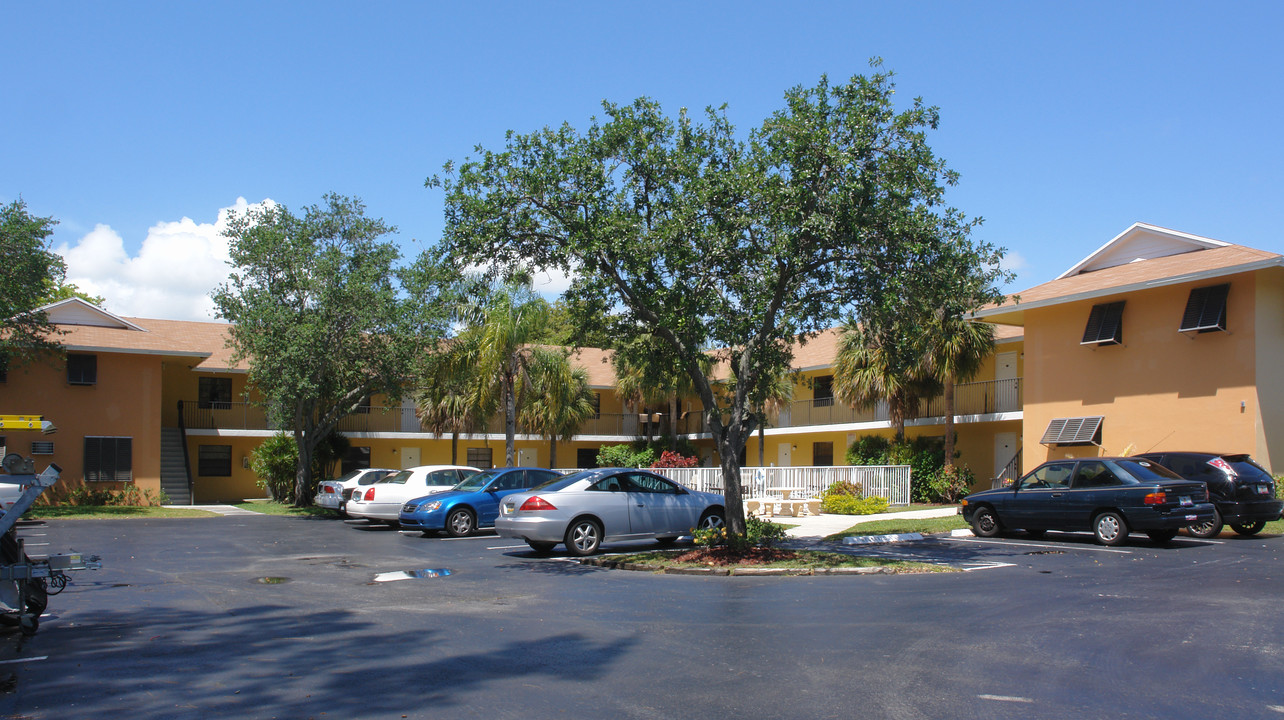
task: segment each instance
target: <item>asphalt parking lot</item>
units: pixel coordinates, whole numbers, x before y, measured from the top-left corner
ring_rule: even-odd
[[[1212,542],[1180,538],[1163,549],[1138,536],[1124,548],[1101,548],[1085,535],[1049,533],[1046,539],[930,538],[919,542],[853,547],[849,551],[943,562],[966,573],[816,577],[718,577],[670,576],[584,567],[559,553],[541,558],[516,542],[490,535],[452,541],[332,520],[237,516],[189,520],[59,521],[23,531],[33,553],[77,550],[102,555],[105,569],[81,574],[51,605],[34,639],[0,634],[0,717],[43,718],[331,718],[540,717],[691,718],[730,713],[751,718],[1161,717],[1284,718],[1284,579],[1278,569],[1284,538],[1225,536]]]

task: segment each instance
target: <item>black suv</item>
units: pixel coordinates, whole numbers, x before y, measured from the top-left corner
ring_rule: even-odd
[[[1151,460],[1190,480],[1204,481],[1208,485],[1209,497],[1217,511],[1212,521],[1188,526],[1187,531],[1197,538],[1211,538],[1220,535],[1224,522],[1241,535],[1252,535],[1261,531],[1266,522],[1280,519],[1284,506],[1284,501],[1276,499],[1274,478],[1246,454],[1225,454],[1194,452],[1143,453],[1136,456]]]

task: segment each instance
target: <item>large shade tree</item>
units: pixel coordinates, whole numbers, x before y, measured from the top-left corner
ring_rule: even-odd
[[[62,258],[47,247],[56,221],[52,218],[32,215],[23,200],[19,199],[0,207],[0,363],[27,361],[40,354],[58,353],[62,350],[56,341],[57,329],[40,307],[54,300],[57,289],[64,286],[65,264]]]
[[[311,470],[316,449],[342,418],[356,411],[371,394],[382,393],[392,401],[398,399],[416,358],[447,333],[457,272],[426,252],[411,265],[399,265],[400,250],[387,236],[395,230],[379,219],[368,218],[361,201],[333,194],[297,215],[281,205],[258,206],[230,219],[226,231],[233,270],[228,280],[212,294],[220,316],[230,321],[229,342],[237,359],[249,359],[249,381],[267,410],[293,432],[299,458],[294,497],[299,505],[310,501]]]
[[[446,241],[460,262],[487,263],[499,273],[526,266],[556,268],[574,278],[566,297],[584,324],[603,316],[615,338],[655,335],[666,344],[665,354],[686,374],[702,404],[724,475],[727,520],[732,533],[745,533],[739,459],[767,397],[770,377],[790,365],[794,337],[810,337],[860,309],[869,295],[868,279],[881,257],[907,245],[937,243],[938,207],[955,176],[929,148],[926,133],[937,126],[938,111],[917,99],[896,108],[892,75],[876,66],[873,73],[836,85],[823,78],[815,87],[797,87],[785,93],[784,106],[745,138],[738,136],[724,111],[708,109],[701,124],[682,111],[672,119],[653,100],[641,99],[627,105],[603,103],[605,117],[581,132],[569,126],[508,135],[501,150],[485,151],[427,182],[446,191]],[[729,366],[734,391],[720,395],[700,367],[709,350]]]

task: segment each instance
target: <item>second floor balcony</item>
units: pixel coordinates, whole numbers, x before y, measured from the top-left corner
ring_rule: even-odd
[[[666,413],[603,413],[581,425],[578,435],[626,439],[665,436],[675,429],[679,435],[697,435],[706,432],[703,413],[690,411],[681,414],[675,424]],[[180,403],[183,424],[188,429],[267,431],[286,429],[271,423],[263,407],[249,403],[187,400]],[[886,404],[867,410],[857,410],[831,399],[795,401],[782,411],[768,418],[768,428],[791,428],[858,423],[888,422]],[[1021,378],[967,383],[956,386],[955,416],[990,415],[1021,410]],[[419,423],[413,407],[384,408],[372,407],[341,419],[337,429],[343,433],[401,433],[432,434]],[[916,418],[943,417],[945,404],[943,396],[921,403]],[[496,417],[472,434],[502,435],[505,431],[503,417]],[[529,434],[519,424],[518,434]]]

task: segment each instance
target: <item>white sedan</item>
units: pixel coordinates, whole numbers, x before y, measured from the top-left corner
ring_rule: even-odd
[[[396,524],[402,507],[407,501],[437,492],[449,490],[481,470],[473,467],[448,465],[432,465],[408,468],[388,476],[371,485],[354,491],[346,506],[346,512],[351,517]]]
[[[345,505],[357,489],[361,489],[399,471],[381,468],[364,468],[351,471],[336,479],[319,482],[314,501],[315,506],[333,510],[341,516],[345,515]]]

